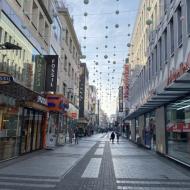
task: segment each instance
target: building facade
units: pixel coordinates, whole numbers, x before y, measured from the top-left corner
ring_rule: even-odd
[[[131,107],[130,112],[126,119],[131,119],[131,136],[132,140],[137,142],[160,153],[165,155],[185,164],[189,165],[190,152],[188,148],[190,144],[189,111],[189,94],[190,90],[189,85],[190,52],[190,40],[189,36],[190,28],[190,17],[189,13],[190,9],[190,2],[187,0],[174,0],[169,2],[165,0],[166,1],[161,1],[160,20],[156,26],[156,30],[154,33],[154,40],[149,42],[147,58],[147,63],[141,70],[132,89],[130,89],[131,97]]]
[[[35,0],[29,1],[18,0],[14,1],[6,0],[0,0],[0,44],[2,45],[6,43],[13,44],[21,48],[19,49],[0,49],[0,67],[1,77],[6,75],[14,79],[5,84],[1,80],[0,89],[0,148],[0,160],[4,160],[26,153],[45,147],[46,116],[48,111],[47,106],[47,101],[45,97],[39,93],[33,91],[35,67],[35,63],[41,56],[49,53],[50,37],[50,33],[52,21],[50,8],[51,6],[50,1],[39,1]]]
[[[81,63],[80,66],[80,74],[79,91],[79,127],[82,133],[88,134],[87,133],[88,129],[87,129],[89,122],[89,74],[88,69],[86,65],[86,63]]]

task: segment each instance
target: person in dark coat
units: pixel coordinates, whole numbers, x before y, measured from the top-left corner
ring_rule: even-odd
[[[114,131],[113,133],[112,131],[111,136],[112,143],[114,143],[115,135]]]
[[[78,144],[79,133],[78,129],[75,129],[75,134],[74,132],[75,136],[75,144]]]
[[[119,143],[119,140],[120,134],[121,133],[117,132],[116,131],[117,143]]]

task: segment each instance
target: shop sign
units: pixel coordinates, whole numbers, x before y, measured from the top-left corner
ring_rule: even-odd
[[[167,81],[167,85],[171,85],[170,84],[181,76],[190,69],[190,52],[188,55],[187,61],[183,63],[181,63],[178,69],[174,70],[174,69],[169,72],[169,75]]]
[[[34,91],[35,91],[40,93],[44,91],[44,86],[45,70],[45,62],[44,58],[39,55],[38,55],[36,56],[35,57],[35,67],[34,82]]]
[[[0,72],[0,85],[4,84],[8,84],[12,82],[13,81],[13,77],[9,74],[4,72]]]
[[[127,64],[125,65],[124,78],[124,98],[128,99],[129,93],[129,65]]]
[[[190,123],[186,123],[183,127],[183,132],[190,132]]]
[[[39,103],[47,106],[48,102],[47,104],[47,99],[41,96],[38,96],[37,99],[37,103]]]
[[[44,56],[44,57],[46,61],[46,74],[45,87],[45,91],[50,92],[56,92],[57,82],[57,78],[58,62],[58,55],[48,55]]]
[[[119,89],[119,112],[123,112],[123,86],[120,86]]]

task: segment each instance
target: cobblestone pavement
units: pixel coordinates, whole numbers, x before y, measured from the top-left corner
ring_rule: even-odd
[[[109,142],[109,135],[105,134],[100,134],[80,140],[78,145],[68,144],[51,151],[44,150],[27,155],[11,161],[0,164],[0,190],[43,190],[41,189],[48,190],[190,190],[190,171],[179,166],[165,158],[161,157],[154,152],[140,148],[124,139],[120,139],[120,143],[115,143],[113,144]]]

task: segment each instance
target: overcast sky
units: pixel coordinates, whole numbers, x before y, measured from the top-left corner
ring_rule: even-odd
[[[89,4],[85,5],[83,0],[63,0],[69,9],[71,15],[74,19],[74,24],[79,41],[82,49],[83,55],[86,55],[86,59],[82,61],[87,63],[90,75],[90,84],[95,85],[98,89],[98,94],[101,100],[101,106],[106,113],[110,114],[115,113],[116,107],[116,99],[118,95],[118,88],[120,84],[121,80],[121,75],[125,58],[127,58],[128,50],[127,45],[130,41],[133,28],[136,16],[138,12],[139,0],[89,0]],[[85,11],[88,15],[85,17],[84,15]],[[84,26],[87,26],[87,30],[84,30]],[[116,64],[112,64],[115,60]]]

